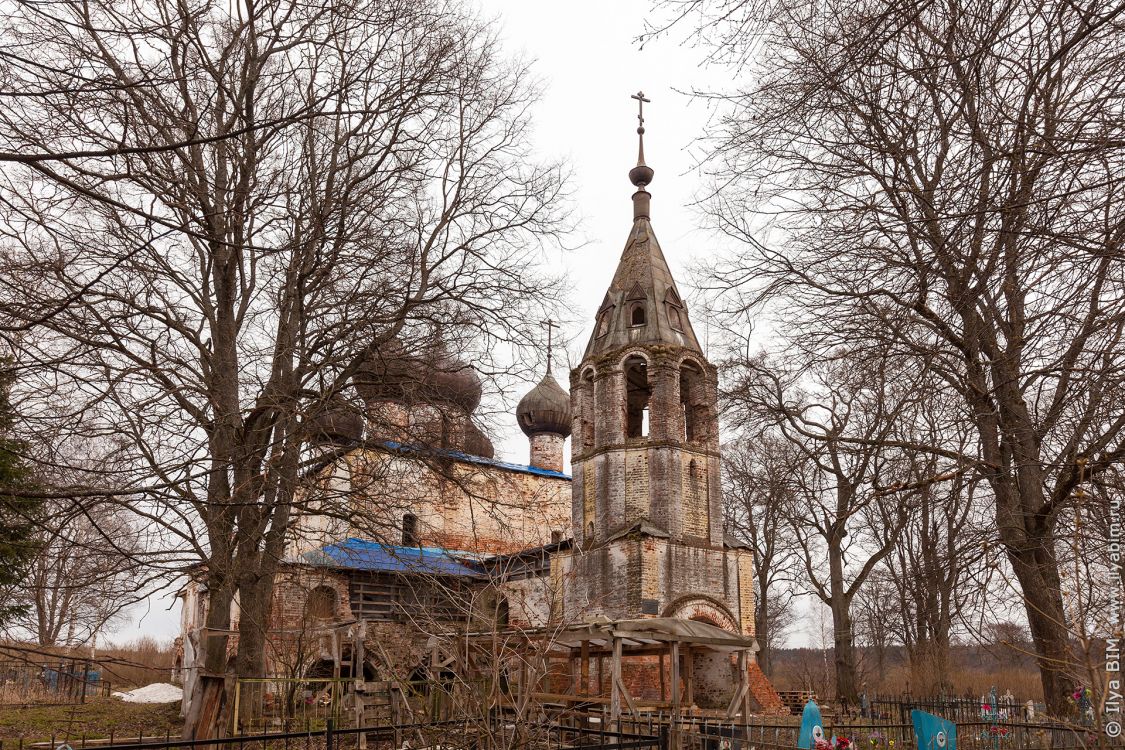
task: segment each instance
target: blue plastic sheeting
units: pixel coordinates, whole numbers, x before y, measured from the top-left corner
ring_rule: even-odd
[[[303,555],[307,563],[365,571],[398,572],[421,574],[472,577],[480,576],[481,572],[467,566],[456,560],[452,551],[436,548],[424,548],[386,545],[356,538],[351,538]]]
[[[490,458],[469,454],[454,450],[431,450],[392,441],[384,441],[383,446],[390,450],[402,452],[419,452],[439,455],[457,460],[480,465],[491,466],[507,470],[548,477],[559,478],[570,480],[571,476],[564,473],[532,466],[505,462]]]

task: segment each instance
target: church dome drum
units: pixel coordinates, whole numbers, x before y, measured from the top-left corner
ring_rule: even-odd
[[[571,410],[570,397],[549,373],[542,381],[524,396],[519,403],[516,411],[517,421],[522,431],[529,436],[545,432],[557,434],[566,437],[570,435],[572,414]]]

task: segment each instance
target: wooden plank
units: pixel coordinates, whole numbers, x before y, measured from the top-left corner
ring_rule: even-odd
[[[738,660],[739,679],[736,691],[728,705],[726,713],[727,718],[733,718],[738,710],[740,703],[746,703],[746,707],[743,710],[743,723],[748,723],[748,689],[747,668],[745,651],[739,653]]]
[[[683,701],[689,707],[694,705],[694,650],[690,647],[684,647],[684,676],[685,688]]]
[[[679,720],[681,706],[680,683],[680,665],[679,642],[673,642],[671,646],[671,679],[672,709],[673,721]]]
[[[580,655],[581,663],[581,687],[578,693],[584,695],[589,693],[590,654],[588,641],[583,641],[581,645]]]
[[[621,665],[622,645],[621,640],[615,638],[613,644],[613,654],[611,668],[611,694],[610,715],[611,729],[615,732],[619,731],[621,708],[621,694],[619,690],[621,682]]]

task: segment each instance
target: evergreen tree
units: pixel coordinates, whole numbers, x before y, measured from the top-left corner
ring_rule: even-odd
[[[23,459],[25,447],[22,442],[10,436],[14,415],[9,396],[13,375],[8,367],[0,371],[0,590],[17,584],[24,578],[37,550],[35,517],[42,503],[41,499],[27,496],[30,473]],[[6,624],[22,608],[0,601],[0,626]]]

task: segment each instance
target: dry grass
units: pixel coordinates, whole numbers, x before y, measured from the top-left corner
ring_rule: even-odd
[[[1042,701],[1042,689],[1039,672],[1031,657],[1012,653],[995,653],[980,646],[955,646],[951,651],[952,666],[949,673],[953,694],[979,697],[995,685],[1001,695],[1008,689],[1019,699]],[[771,680],[778,690],[813,690],[820,696],[834,696],[834,665],[832,651],[824,652],[812,649],[784,649],[775,654]],[[891,696],[906,693],[928,695],[931,691],[912,685],[912,675],[901,650],[891,649],[882,670],[876,668],[872,657],[861,650],[859,654],[860,679],[869,695]]]
[[[149,637],[143,637],[135,641],[99,650],[98,659],[101,665],[103,679],[111,682],[114,690],[125,690],[157,682],[169,682],[174,661],[174,652],[172,643],[161,643]]]
[[[131,738],[139,735],[164,737],[169,734],[175,738],[183,727],[179,714],[180,703],[162,704],[140,704],[124,703],[114,698],[96,698],[82,704],[70,706],[36,706],[17,708],[0,708],[0,740],[5,743],[22,738],[25,743],[55,739],[56,745],[64,741],[80,741],[84,737],[88,739],[113,737],[118,738]]]

